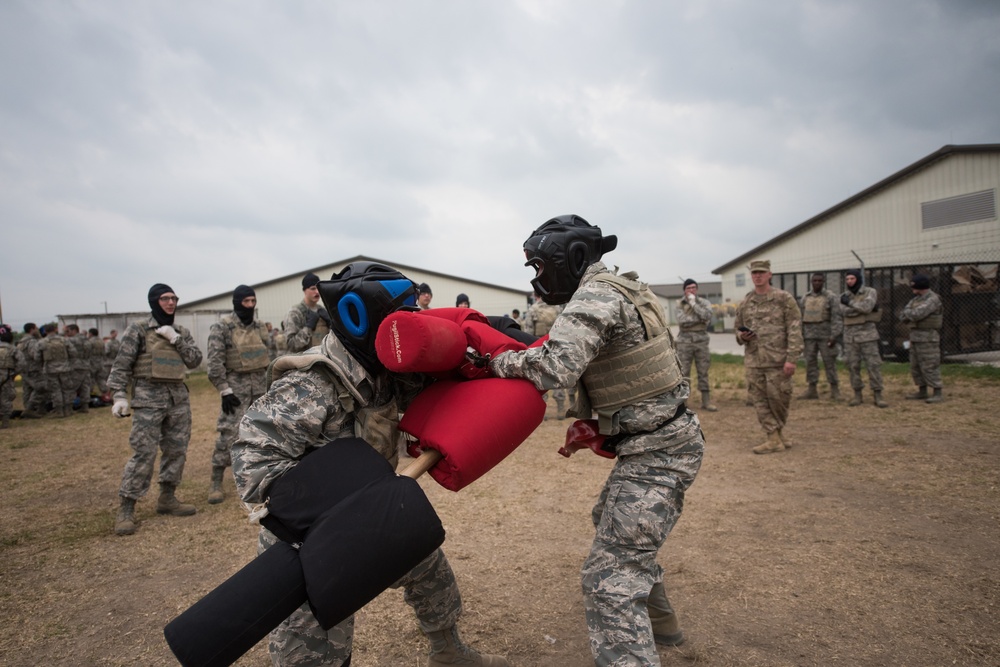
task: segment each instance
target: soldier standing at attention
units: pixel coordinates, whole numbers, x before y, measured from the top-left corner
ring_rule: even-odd
[[[863,285],[863,278],[860,270],[850,270],[846,272],[845,282],[848,288],[840,297],[843,320],[844,340],[851,383],[855,395],[848,403],[849,408],[860,405],[863,401],[862,392],[864,384],[861,378],[861,364],[863,360],[867,369],[870,385],[874,395],[874,404],[880,408],[889,407],[882,397],[883,383],[881,373],[881,359],[878,346],[879,336],[876,325],[882,315],[878,310],[876,290]]]
[[[943,305],[939,296],[930,289],[930,281],[926,275],[914,274],[910,282],[910,286],[914,295],[904,308],[900,316],[901,321],[910,323],[910,357],[911,375],[918,388],[917,392],[905,398],[913,400],[923,400],[927,403],[938,403],[942,401],[942,383],[940,371],[941,354],[940,349],[940,329],[943,323]],[[927,390],[930,386],[933,390],[933,396],[928,397]]]
[[[664,589],[663,570],[656,556],[680,516],[686,489],[693,483],[703,458],[704,440],[697,416],[685,406],[691,388],[680,372],[665,313],[654,293],[631,272],[617,276],[599,260],[618,245],[616,236],[602,236],[601,230],[577,215],[563,215],[544,223],[523,243],[528,265],[536,271],[532,286],[548,305],[566,305],[549,332],[549,338],[541,347],[499,354],[489,364],[496,377],[529,379],[540,391],[582,383],[573,416],[588,418],[596,411],[600,433],[607,436],[604,445],[616,452],[617,461],[592,512],[596,532],[591,551],[582,568],[582,586],[592,654],[597,665],[661,665],[656,646],[677,646],[685,639]]]
[[[770,286],[771,275],[770,260],[754,260],[749,265],[754,290],[748,293],[737,309],[735,322],[737,343],[746,346],[744,360],[748,392],[753,401],[758,419],[767,436],[766,440],[752,449],[756,455],[782,451],[793,444],[783,432],[789,413],[792,389],[792,380],[796,367],[796,361],[803,349],[800,312],[793,296],[787,292]]]
[[[129,443],[133,453],[124,468],[119,494],[120,506],[115,523],[115,534],[130,535],[136,531],[135,504],[149,489],[158,446],[161,452],[159,476],[160,493],[156,509],[157,513],[178,516],[194,515],[197,510],[193,505],[181,503],[174,493],[183,476],[192,423],[188,389],[184,382],[186,369],[194,369],[202,362],[202,355],[188,330],[173,323],[178,299],[171,288],[164,284],[154,284],[147,293],[152,316],[145,321],[133,323],[126,329],[108,380],[114,399],[112,414],[119,419],[129,415],[128,386],[132,384],[132,422]]]
[[[711,362],[709,347],[709,335],[707,330],[712,318],[711,304],[707,299],[697,296],[698,286],[697,282],[689,278],[683,284],[684,296],[680,301],[677,311],[679,333],[676,340],[678,357],[682,374],[689,378],[693,360],[698,376],[698,386],[701,396],[701,409],[711,412],[717,411],[717,407],[710,400],[710,392],[709,369]]]
[[[238,285],[231,296],[235,310],[211,326],[207,346],[207,368],[208,378],[220,393],[221,407],[217,422],[218,436],[212,456],[212,475],[208,502],[213,505],[224,501],[223,479],[226,468],[231,466],[231,449],[238,433],[239,422],[246,408],[264,393],[266,370],[270,361],[267,345],[269,337],[265,327],[255,319],[256,301],[255,291],[247,285]]]
[[[44,324],[44,335],[37,348],[38,358],[42,365],[54,408],[52,416],[58,418],[69,417],[72,413],[72,406],[76,387],[73,383],[73,364],[76,358],[76,349],[65,337],[59,334],[57,324]]]
[[[830,398],[835,401],[840,399],[836,361],[837,354],[836,343],[838,337],[842,334],[843,322],[837,296],[825,288],[825,276],[817,272],[811,276],[811,291],[801,297],[800,305],[802,312],[804,354],[807,366],[806,375],[808,389],[799,399],[818,399],[819,357],[822,357],[825,373],[830,386]]]
[[[286,315],[283,325],[287,353],[297,353],[319,345],[330,330],[330,316],[324,307],[319,305],[320,295],[317,286],[320,281],[319,277],[310,272],[302,278],[303,301],[292,307]]]

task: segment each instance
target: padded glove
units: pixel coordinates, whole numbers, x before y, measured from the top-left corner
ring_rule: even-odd
[[[323,320],[327,324],[328,328],[332,326],[332,323],[330,315],[324,307],[320,307],[317,311],[318,318]]]
[[[687,300],[693,306],[696,301],[696,296],[693,294],[689,294],[685,296]]]
[[[176,344],[181,335],[170,325],[164,325],[156,329],[157,333],[168,340],[172,344]]]
[[[319,320],[319,316],[318,312],[310,310],[306,316],[305,327],[311,330],[315,330],[316,327]]]
[[[129,404],[127,399],[120,398],[115,400],[112,409],[112,413],[115,417],[120,418],[128,416]]]
[[[848,306],[850,305],[851,300],[851,296],[847,293],[846,292],[841,295],[840,300],[843,305]]]
[[[231,389],[227,389],[221,393],[222,409],[225,414],[231,415],[236,413],[237,409],[241,404],[241,401],[235,395]]]

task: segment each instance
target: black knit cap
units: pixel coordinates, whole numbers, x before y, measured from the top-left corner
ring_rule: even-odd
[[[320,278],[316,274],[309,272],[303,277],[302,282],[302,289],[304,290],[317,285],[320,281]]]
[[[911,279],[910,283],[911,289],[930,289],[930,281],[929,277],[923,274],[914,274]]]
[[[417,294],[428,294],[433,296],[430,286],[426,283],[420,283],[417,288]]]
[[[463,293],[457,294],[456,302],[456,306],[462,303],[470,304],[471,303],[468,296]]]
[[[694,280],[689,278],[684,281],[683,286],[686,289],[688,286],[693,285],[697,286],[699,284]]]

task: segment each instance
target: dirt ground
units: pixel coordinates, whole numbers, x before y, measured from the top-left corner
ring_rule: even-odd
[[[888,376],[889,409],[796,399],[787,431],[796,447],[779,455],[755,456],[748,449],[761,438],[752,409],[746,406],[739,362],[712,366],[719,412],[700,415],[708,444],[703,468],[687,497],[682,518],[660,555],[688,642],[660,653],[664,666],[1000,665],[1000,510],[997,503],[1000,478],[1000,379],[947,378],[947,401],[936,406],[901,399],[911,388],[905,373]],[[219,506],[206,503],[218,397],[201,374],[191,378],[195,427],[180,497],[199,506],[197,516],[182,518],[157,517],[151,495],[139,503],[140,529],[125,539],[111,533],[120,475],[128,454],[129,420],[113,420],[108,407],[64,420],[17,421],[0,435],[0,620],[0,665],[176,665],[161,633],[164,625],[254,557],[255,531],[234,499],[232,479],[226,480],[227,500]],[[420,481],[447,528],[446,551],[459,579],[466,610],[460,625],[465,639],[482,650],[506,655],[513,666],[577,667],[591,664],[579,585],[579,569],[591,543],[590,510],[612,463],[583,450],[568,460],[556,454],[568,422],[550,419],[494,471],[456,495],[426,477]],[[424,666],[426,647],[400,591],[389,590],[358,614],[354,666]],[[258,644],[238,665],[270,665],[265,646]]]

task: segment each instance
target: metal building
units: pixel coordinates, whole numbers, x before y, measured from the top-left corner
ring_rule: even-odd
[[[809,290],[809,277],[814,271],[827,274],[827,287],[838,293],[844,289],[843,274],[848,269],[864,267],[866,284],[878,289],[882,319],[879,325],[884,351],[905,358],[906,329],[898,321],[898,313],[912,295],[907,284],[914,271],[930,275],[932,288],[945,300],[945,325],[942,331],[942,352],[949,354],[1000,349],[1000,304],[998,300],[998,263],[1000,259],[1000,224],[997,213],[997,192],[1000,187],[1000,144],[948,145],[712,271],[721,277],[724,304],[736,306],[751,288],[748,265],[751,259],[770,259],[774,276],[771,283],[799,297]],[[727,329],[732,327],[732,316],[726,318]]]

